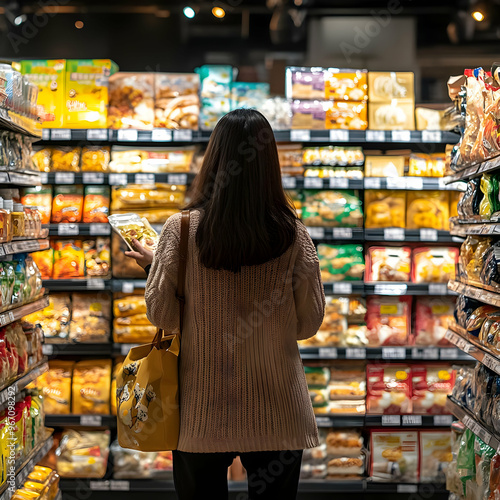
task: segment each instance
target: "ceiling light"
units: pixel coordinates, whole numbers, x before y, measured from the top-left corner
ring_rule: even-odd
[[[84,23],[81,21],[79,20],[75,22],[75,27],[78,29],[82,29],[84,27]]]
[[[26,21],[27,17],[25,14],[23,14],[16,16],[14,20],[14,24],[18,26],[22,24],[22,23]]]
[[[484,20],[485,18],[485,17],[484,13],[478,10],[474,10],[471,15],[477,22],[480,22]]]
[[[184,6],[183,12],[186,17],[190,19],[194,18],[196,14],[194,9],[192,7],[186,6],[185,8]]]
[[[213,15],[218,18],[224,18],[226,13],[225,12],[223,8],[219,7],[213,7],[212,12]]]

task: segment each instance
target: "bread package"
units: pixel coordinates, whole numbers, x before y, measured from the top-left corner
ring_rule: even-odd
[[[77,362],[74,366],[72,392],[73,397],[72,406],[73,413],[78,414],[102,414],[106,415],[110,413],[110,398],[111,378],[112,360],[108,359],[103,359],[99,360],[85,360]]]

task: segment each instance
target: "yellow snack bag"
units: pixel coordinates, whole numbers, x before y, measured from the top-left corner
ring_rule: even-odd
[[[390,227],[399,228],[405,228],[405,222],[406,195],[405,191],[377,190],[365,190],[365,211],[366,215],[365,228],[386,228]]]
[[[144,325],[120,326],[114,323],[113,334],[113,340],[117,343],[135,343],[139,344],[152,342],[157,330],[155,326],[149,325],[150,326]]]
[[[109,359],[102,360],[84,360],[76,363],[73,372],[73,402],[72,407],[75,414],[110,414],[110,399],[111,377],[112,361]]]
[[[40,498],[40,493],[35,491],[31,491],[24,488],[20,488],[22,489],[15,490],[17,491],[12,495],[11,500],[36,500]]]
[[[146,306],[144,296],[139,296],[129,296],[119,299],[114,299],[114,317],[123,317],[136,315],[141,314],[146,314]]]
[[[430,228],[438,230],[449,230],[449,192],[445,191],[412,191],[407,193],[407,229],[413,229]]]
[[[71,413],[70,409],[71,395],[71,384],[72,370],[74,363],[71,361],[51,361],[49,364],[49,370],[40,376],[40,384],[43,388],[44,402],[44,409],[47,414],[67,414]]]

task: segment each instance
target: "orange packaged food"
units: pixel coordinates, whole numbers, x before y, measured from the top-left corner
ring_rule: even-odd
[[[52,248],[42,251],[35,252],[31,254],[34,262],[37,266],[40,271],[42,279],[51,279],[53,272],[53,264],[54,252]]]
[[[54,242],[54,256],[53,275],[54,279],[65,278],[83,277],[85,269],[85,258],[82,241],[80,240],[59,240]]]
[[[55,186],[52,208],[52,222],[57,223],[63,222],[72,223],[77,223],[82,221],[83,201],[83,186],[74,185]]]
[[[21,199],[21,203],[26,206],[37,206],[40,213],[41,221],[42,224],[49,224],[51,215],[52,205],[52,186],[33,186],[35,187],[24,188]]]
[[[79,172],[80,168],[79,166],[80,160],[80,148],[66,147],[57,147],[52,150],[51,165],[51,171],[62,171]]]
[[[87,186],[85,189],[85,194],[83,210],[83,223],[107,223],[108,219],[110,202],[110,195],[109,188],[102,186]]]

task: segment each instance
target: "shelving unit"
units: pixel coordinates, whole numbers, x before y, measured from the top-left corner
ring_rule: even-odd
[[[45,239],[27,239],[0,244],[0,256],[10,255],[20,253],[30,253],[47,249],[51,246],[49,240]]]
[[[19,320],[23,317],[34,312],[41,310],[48,306],[49,300],[47,296],[38,299],[30,303],[25,304],[0,313],[0,326],[4,326],[13,322]]]
[[[51,224],[44,226],[48,228],[50,236],[109,236],[111,233],[111,226],[107,223],[93,223],[89,224],[81,223],[62,223],[58,224]]]
[[[45,422],[48,427],[116,427],[116,417],[112,415],[79,415],[71,414],[55,415],[45,414]]]
[[[48,362],[43,361],[34,367],[27,373],[16,378],[15,380],[11,381],[0,388],[0,408],[7,402],[9,398],[14,398],[25,389],[27,385],[40,376],[40,375],[48,370]]]
[[[0,171],[0,184],[9,186],[13,185],[26,187],[42,185],[42,178],[39,172],[35,172],[9,171]]]
[[[499,155],[482,162],[480,162],[467,166],[459,171],[444,178],[444,182],[448,184],[459,181],[469,180],[476,177],[480,176],[484,173],[496,170],[500,167],[500,155]]]
[[[456,280],[451,280],[448,284],[448,288],[452,291],[459,294],[482,301],[482,302],[500,307],[500,293],[495,292],[482,287],[477,284],[473,286],[473,285],[466,284]]]
[[[461,222],[455,219],[451,219],[450,223],[451,227],[450,232],[451,234],[464,237],[468,235],[500,236],[500,223],[492,222],[487,222],[477,221],[476,223],[468,222]]]

